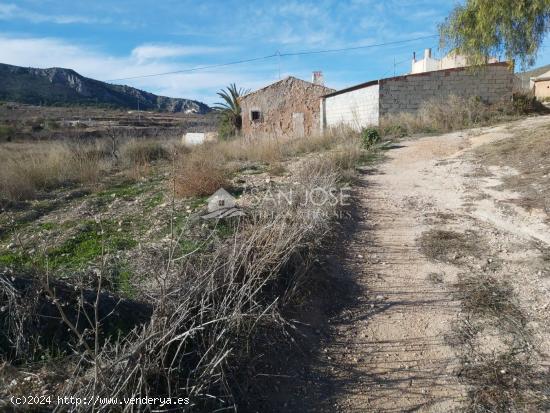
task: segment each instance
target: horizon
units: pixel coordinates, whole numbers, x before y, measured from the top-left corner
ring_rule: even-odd
[[[217,2],[197,5],[190,1],[154,4],[144,1],[133,3],[122,1],[114,6],[103,0],[90,4],[77,0],[69,6],[52,1],[37,3],[31,0],[0,2],[0,20],[4,23],[0,35],[0,62],[18,66],[40,68],[60,67],[73,70],[85,77],[103,81],[185,70],[268,56],[257,61],[162,76],[154,76],[108,82],[125,85],[163,96],[196,100],[211,105],[219,101],[215,93],[232,82],[245,89],[254,90],[290,75],[309,81],[314,70],[323,71],[326,86],[339,89],[368,81],[408,73],[414,51],[421,58],[424,49],[431,48],[435,57],[441,57],[444,53],[438,49],[438,39],[434,38],[361,49],[366,46],[404,41],[437,34],[437,25],[443,21],[456,2],[407,1],[403,2],[391,1],[381,4],[368,0],[351,0],[345,3],[328,0],[317,2],[284,1],[274,4],[264,1],[241,4],[237,1]],[[546,40],[533,67],[541,66],[550,62],[550,43]],[[357,49],[337,52],[277,57],[272,55],[352,47]]]

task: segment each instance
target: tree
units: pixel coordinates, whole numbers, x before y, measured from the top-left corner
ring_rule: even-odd
[[[242,125],[241,107],[240,105],[239,98],[250,91],[241,88],[237,88],[236,84],[234,83],[229,85],[226,89],[219,92],[216,94],[224,101],[215,104],[214,109],[220,111],[222,114],[219,131],[222,138],[235,134],[241,129]]]
[[[441,48],[449,50],[454,50],[460,54],[466,55],[471,64],[483,64],[489,56],[505,56],[508,60],[516,59],[525,67],[534,64],[537,53],[545,36],[550,29],[550,0],[466,0],[466,4],[457,6],[451,13],[444,23],[439,27]]]

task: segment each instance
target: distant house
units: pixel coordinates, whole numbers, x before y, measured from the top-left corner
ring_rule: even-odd
[[[495,103],[504,99],[511,99],[514,85],[514,74],[508,62],[499,62],[482,66],[478,68],[461,67],[418,73],[371,81],[328,94],[321,98],[321,130],[342,125],[358,129],[371,125],[378,125],[381,118],[388,115],[403,113],[416,113],[425,102],[436,99],[443,101],[451,95],[467,98],[476,97],[487,103]]]
[[[314,134],[319,132],[320,120],[320,108],[319,103],[321,96],[335,91],[322,85],[322,76],[319,72],[315,72],[313,82],[309,82],[290,76],[246,95],[240,98],[242,113],[242,132],[245,137],[275,136],[280,137],[300,137]]]
[[[213,132],[186,132],[182,137],[181,141],[182,145],[190,147],[191,146],[202,144],[206,142],[213,142],[217,140],[217,133]]]
[[[530,78],[533,86],[534,93],[537,99],[542,100],[550,97],[550,71],[542,74],[536,77]]]
[[[432,58],[432,50],[429,48],[424,50],[424,59],[417,60],[415,52],[413,55],[411,70],[410,74],[422,73],[432,71],[464,67],[468,66],[467,59],[466,57],[455,52],[451,52],[441,59]],[[489,58],[487,63],[495,63],[499,60],[495,58]]]

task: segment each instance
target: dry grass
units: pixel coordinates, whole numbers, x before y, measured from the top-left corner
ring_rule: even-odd
[[[63,186],[76,184],[95,185],[111,170],[122,168],[130,178],[137,179],[149,173],[151,162],[171,159],[175,153],[185,151],[174,140],[158,139],[133,139],[125,140],[114,145],[108,138],[87,143],[57,142],[46,141],[32,142],[2,143],[0,147],[0,199],[15,200],[26,200],[35,198],[41,191],[50,191]]]
[[[310,153],[327,152],[326,156],[330,157],[333,166],[342,170],[349,170],[353,168],[364,154],[364,150],[361,146],[359,136],[356,132],[347,131],[347,133],[338,133],[291,139],[280,139],[268,138],[255,140],[240,138],[229,141],[216,142],[193,148],[190,152],[180,155],[176,161],[177,168],[176,179],[176,191],[179,196],[200,196],[209,195],[219,188],[227,185],[232,174],[241,167],[243,162],[252,162],[268,164],[270,169],[277,174],[283,173],[280,164],[284,160]]]
[[[309,136],[298,138],[269,138],[271,137],[252,139],[239,138],[230,141],[220,142],[212,145],[212,149],[221,154],[227,161],[245,161],[262,162],[272,164],[287,158],[313,152],[321,152],[332,148],[343,142],[355,139],[359,135],[355,132],[348,131],[350,133],[331,133],[320,135]]]
[[[469,391],[469,404],[466,411],[473,413],[502,412],[538,412],[547,411],[550,406],[550,401],[547,387],[549,378],[541,374],[536,373],[536,367],[528,355],[519,353],[515,351],[510,351],[503,354],[495,355],[478,356],[477,361],[473,361],[469,358],[461,374],[463,378],[473,385]]]
[[[516,105],[511,102],[504,102],[488,105],[475,98],[467,99],[452,95],[444,100],[437,99],[425,103],[416,114],[403,113],[384,117],[380,120],[380,129],[383,136],[401,137],[421,133],[447,132],[491,124],[512,119],[523,114],[529,109],[523,105]]]
[[[167,160],[171,158],[171,151],[167,144],[159,141],[147,140],[142,139],[140,140],[132,139],[125,142],[121,147],[120,154],[121,152],[121,159],[130,164],[141,164],[159,160]]]
[[[495,278],[484,273],[468,276],[461,276],[456,286],[457,293],[466,312],[484,317],[487,316],[498,317],[511,324],[512,329],[517,329],[525,323],[525,318],[521,309],[514,300],[514,291],[510,284],[504,281],[500,281]]]
[[[64,185],[78,183],[93,184],[97,182],[103,171],[107,169],[109,165],[104,148],[97,145],[70,145],[61,143],[42,142],[38,143],[3,144],[0,154],[0,198],[15,200],[29,199],[35,197],[38,191],[49,190]]]

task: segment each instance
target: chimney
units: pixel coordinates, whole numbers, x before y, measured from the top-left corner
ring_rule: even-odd
[[[431,54],[431,48],[427,48],[426,50],[425,48],[424,54],[424,58],[427,59],[432,57]]]
[[[413,51],[413,63],[417,62],[416,61],[416,52]]]
[[[312,77],[312,83],[315,83],[313,84],[324,86],[324,79],[322,71],[314,71]]]

